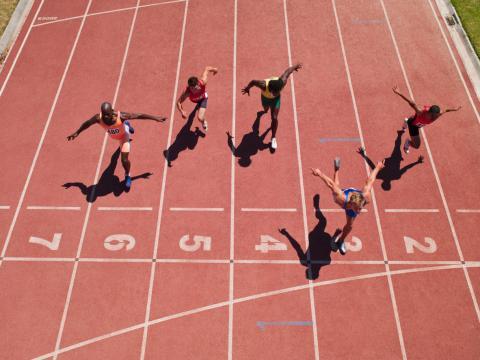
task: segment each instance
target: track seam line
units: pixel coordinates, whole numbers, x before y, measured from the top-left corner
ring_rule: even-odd
[[[234,264],[235,226],[234,220],[235,208],[235,156],[232,152],[231,159],[231,180],[230,203],[230,253],[229,276],[229,283],[228,336],[228,360],[233,360],[233,321],[234,279]],[[232,136],[234,137],[233,142],[235,145],[236,127],[236,76],[237,54],[237,27],[238,5],[238,1],[234,0],[234,15],[233,38],[232,90]]]
[[[63,88],[63,85],[72,60],[85,19],[84,17],[79,27],[76,38],[74,42],[61,79],[58,87],[46,122],[33,159],[23,188],[11,223],[5,241],[0,257],[0,268],[2,264],[2,259],[5,256],[17,219],[25,197],[26,193],[28,187],[41,150],[54,112],[56,107],[59,96]],[[0,92],[0,97],[1,97],[8,79],[7,77]],[[22,49],[28,34],[26,34],[22,47],[18,52],[15,61],[17,60],[21,50]],[[13,63],[8,76],[9,77],[15,64]],[[92,0],[90,0],[86,10],[87,13]]]
[[[402,329],[399,316],[397,303],[392,281],[385,244],[383,236],[383,231],[380,220],[379,213],[373,186],[371,190],[372,203],[374,210],[376,222],[383,258],[384,258],[390,295],[399,341],[400,348],[402,353],[402,358],[406,360],[407,358]],[[361,146],[365,148],[364,138],[359,115],[354,91],[344,44],[339,20],[336,7],[335,0],[331,0],[334,12],[343,58],[350,91],[358,130],[361,140]],[[365,168],[368,175],[370,175],[370,170],[368,164],[365,163]]]
[[[73,268],[66,299],[55,347],[55,353],[53,360],[57,360],[58,353],[69,308],[79,262],[75,261]],[[116,102],[120,86],[122,79],[129,48],[137,13],[137,9],[133,16],[129,34],[125,48],[121,66],[113,100],[112,103],[112,107],[114,107]],[[87,208],[77,251],[76,258],[80,258],[80,256],[82,249],[90,216],[92,206],[92,202],[88,202]],[[94,184],[96,184],[98,180],[102,162],[106,147],[108,135],[105,133],[94,179]],[[91,199],[95,196],[96,186],[94,185],[90,198]],[[87,14],[93,0],[89,0],[87,10],[85,14]],[[87,16],[84,16],[81,27],[85,22]],[[137,0],[137,6],[140,1],[141,0]]]
[[[41,23],[32,25],[32,27],[40,27],[56,23],[69,21],[77,19],[82,18],[82,16],[74,16],[72,17],[65,18],[57,20],[48,21]],[[109,14],[124,11],[133,10],[137,7],[134,6],[130,7],[104,11],[88,14],[87,17],[94,16]],[[138,7],[139,9],[149,7],[164,5],[168,4],[185,2],[187,0],[175,0],[171,1],[150,4],[140,5]]]
[[[470,103],[475,114],[477,119],[477,123],[480,124],[480,117],[478,112],[473,101],[471,94],[463,77],[460,68],[454,55],[451,47],[447,39],[441,24],[438,18],[434,8],[430,0],[428,1],[433,13],[433,17],[434,17],[441,31],[442,37],[446,44],[460,79],[463,86],[465,90]],[[479,319],[480,322],[480,316]]]
[[[431,164],[434,175],[439,191],[448,221],[459,257],[463,263],[464,258],[451,215],[443,189],[440,180],[433,157],[433,155],[430,149],[427,137],[424,129],[420,129]],[[399,62],[410,97],[414,100],[413,92],[411,88],[409,80],[403,62],[389,18],[386,8],[384,4],[383,0],[380,0],[391,36]],[[472,284],[466,267],[463,267],[463,269],[466,280],[472,299],[473,304],[476,312],[478,322],[480,322],[480,310]]]
[[[228,300],[221,302],[197,308],[151,320],[147,324],[141,323],[106,334],[82,341],[68,346],[59,350],[58,353],[61,354],[73,350],[101,341],[131,332],[140,329],[145,326],[152,326],[160,323],[219,308],[230,305]],[[378,278],[389,275],[386,272],[374,273],[317,282],[312,285],[300,285],[253,295],[242,297],[234,300],[234,304],[245,302],[249,301],[308,289],[311,286],[316,287],[334,285],[342,283],[358,281]],[[447,266],[441,266],[424,268],[420,268],[397,270],[391,271],[390,274],[396,276],[419,272],[437,271],[446,270],[459,269],[461,265],[449,265]],[[35,360],[44,360],[49,358],[55,353],[48,353],[35,358]]]
[[[174,90],[173,94],[169,130],[167,140],[167,149],[170,147],[173,130],[174,119],[180,73],[184,41],[188,10],[189,0],[185,1],[182,29],[178,57]],[[150,318],[153,289],[155,277],[156,263],[152,262],[150,274],[149,288],[148,293],[144,326],[143,327],[143,332],[140,359],[144,360],[148,333],[148,323]],[[165,197],[165,191],[168,167],[168,155],[164,162],[164,169],[162,178],[162,182],[156,228],[153,254],[153,258],[157,257],[160,233],[161,229],[161,221],[163,214],[163,209]]]
[[[294,76],[292,73],[291,78],[291,91],[293,114],[295,130],[297,160],[300,189],[300,195],[302,207],[302,213],[304,232],[304,236],[306,248],[306,252],[308,271],[311,277],[312,273],[311,258],[308,234],[307,209],[306,211],[305,195],[304,182],[302,168],[303,168],[301,155],[299,129],[298,124],[298,118],[296,106],[296,100],[294,82]],[[319,360],[318,330],[317,323],[315,303],[315,296],[312,285],[314,280],[309,279],[309,290],[310,306],[312,321],[313,322],[312,331],[315,359]],[[292,67],[292,60],[287,8],[286,0],[283,0],[284,19],[287,47],[289,67]]]
[[[43,6],[44,0],[42,0],[33,18],[28,30],[23,39],[19,49],[17,52],[12,64],[0,90],[0,98],[3,94],[4,90],[15,67],[18,59],[20,55],[34,25],[34,22]],[[2,67],[0,73],[1,74],[7,63],[11,51],[9,51]],[[20,35],[20,31],[15,40],[10,49],[13,49],[17,39]]]

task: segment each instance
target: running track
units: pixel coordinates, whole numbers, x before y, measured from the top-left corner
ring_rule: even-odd
[[[480,355],[480,254],[476,225],[479,221],[480,131],[479,104],[433,0],[330,0],[179,0],[74,0],[36,0],[0,75],[0,108],[3,134],[0,206],[0,357],[8,359],[119,359],[152,358],[203,359],[345,359],[478,359]],[[421,104],[435,102],[445,106],[463,105],[460,112],[449,114],[423,132],[421,149],[406,155],[402,167],[423,154],[425,162],[412,167],[386,191],[376,181],[373,202],[356,222],[346,258],[328,250],[328,239],[344,221],[324,186],[309,174],[312,166],[331,172],[333,157],[342,157],[341,182],[347,186],[361,186],[370,168],[354,150],[364,144],[372,161],[390,156],[401,119],[411,113],[409,106],[390,91],[394,85]],[[305,67],[292,77],[283,94],[276,154],[264,149],[251,157],[251,165],[243,168],[228,149],[226,131],[232,131],[237,147],[251,131],[259,105],[258,91],[243,97],[239,90],[252,79],[280,74],[288,65],[300,61]],[[103,100],[111,100],[117,109],[168,115],[166,124],[137,121],[131,157],[133,176],[138,175],[129,194],[121,191],[123,171],[112,157],[116,146],[94,127],[69,144],[65,138],[97,110]],[[200,73],[205,65],[219,66],[220,73],[209,82],[208,136],[195,136],[173,106],[189,75]],[[294,246],[321,266],[319,278],[308,280]],[[261,237],[282,241],[281,250],[259,251]],[[167,148],[179,150],[169,168],[162,152]],[[269,116],[262,117],[260,133],[269,127]],[[320,212],[314,209],[314,194],[319,194]],[[292,240],[277,232],[285,227]]]

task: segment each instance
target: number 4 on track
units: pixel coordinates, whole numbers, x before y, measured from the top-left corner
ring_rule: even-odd
[[[260,244],[256,245],[255,246],[255,250],[260,251],[263,253],[267,253],[270,251],[285,251],[287,250],[287,246],[283,243],[269,235],[261,235],[260,240]]]

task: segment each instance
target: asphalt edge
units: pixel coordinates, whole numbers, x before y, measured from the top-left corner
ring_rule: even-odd
[[[3,60],[5,60],[8,52],[18,35],[32,7],[35,0],[20,0],[17,5],[13,13],[5,30],[0,39],[0,67],[2,66]]]
[[[480,101],[480,61],[476,54],[470,41],[462,25],[460,18],[450,0],[435,0],[435,1],[444,21],[457,50],[461,58],[476,94],[478,100]],[[449,25],[446,20],[447,17],[452,17],[455,21],[455,25]]]

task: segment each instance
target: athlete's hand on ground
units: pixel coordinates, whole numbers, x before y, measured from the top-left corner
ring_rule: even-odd
[[[182,111],[181,114],[183,119],[186,119],[187,117],[187,115],[185,111]]]
[[[315,177],[316,176],[320,177],[322,174],[322,173],[318,168],[316,169],[311,168],[312,173]]]
[[[251,90],[247,87],[249,86],[246,87],[241,90],[241,91],[243,95],[246,94],[248,94],[250,97],[249,90]]]
[[[294,70],[297,71],[302,68],[302,64],[300,63],[296,63],[298,64],[294,65]]]
[[[287,235],[288,233],[286,229],[285,228],[281,228],[281,230],[279,227],[278,231],[283,235]]]
[[[70,141],[75,139],[78,135],[78,133],[74,133],[72,134],[68,136],[67,135],[67,140]]]

